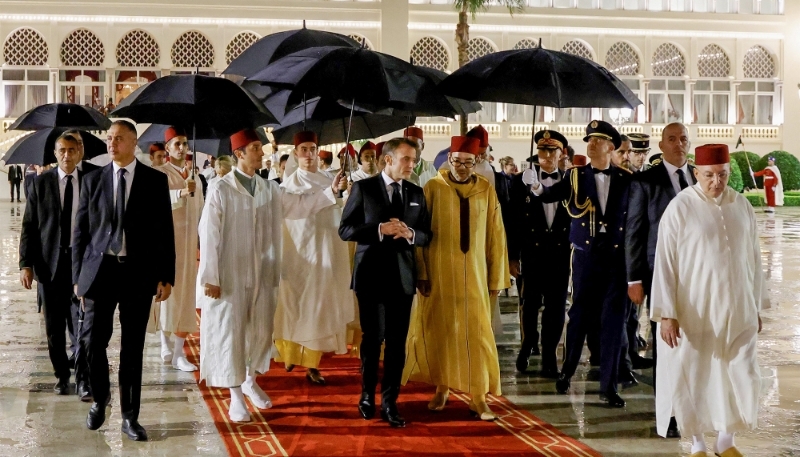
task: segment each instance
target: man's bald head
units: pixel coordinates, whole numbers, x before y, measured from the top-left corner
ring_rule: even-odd
[[[686,127],[681,123],[670,123],[665,127],[662,133],[662,138],[659,143],[659,147],[663,154],[663,160],[676,167],[681,167],[686,163],[687,155],[690,151],[691,145]]]

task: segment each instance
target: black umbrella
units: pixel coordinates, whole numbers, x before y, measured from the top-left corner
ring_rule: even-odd
[[[20,139],[7,151],[2,160],[7,164],[28,164],[43,165],[55,163],[56,159],[54,152],[56,139],[64,132],[70,129],[62,128],[46,128],[37,131]],[[84,145],[84,161],[106,153],[107,149],[104,141],[87,132],[81,132]]]
[[[452,106],[456,114],[460,116],[465,116],[469,114],[474,113],[482,109],[481,103],[471,102],[463,98],[449,97],[448,95],[447,99]],[[427,75],[438,84],[448,77],[448,73],[428,67],[415,65],[416,70],[421,73]]]
[[[99,111],[93,108],[71,103],[51,103],[36,107],[21,115],[7,130],[38,130],[48,128],[64,127],[70,129],[99,130],[106,130],[111,126],[111,121]]]
[[[200,130],[196,132],[196,140],[190,140],[189,143],[193,150],[216,157],[224,155],[232,155],[231,145],[229,137],[221,138],[215,138],[214,133],[207,131]],[[146,152],[153,143],[164,143],[164,133],[170,126],[158,124],[151,124],[139,137],[138,142],[140,149]],[[266,135],[261,127],[254,129],[264,144],[268,142]]]
[[[224,70],[223,74],[233,74],[248,77],[252,76],[259,72],[272,62],[295,52],[312,47],[327,46],[337,46],[359,48],[360,44],[347,36],[330,32],[305,29],[305,21],[302,29],[279,32],[264,37],[253,44],[230,63],[228,67]]]

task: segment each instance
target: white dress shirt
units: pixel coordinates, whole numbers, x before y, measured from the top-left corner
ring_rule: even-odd
[[[390,204],[392,202],[393,194],[394,193],[392,185],[395,182],[400,185],[402,191],[402,186],[403,180],[395,181],[384,172],[386,171],[382,171],[381,175],[384,181],[388,195]],[[409,227],[412,233],[412,237],[411,240],[408,240],[408,243],[413,245],[415,238],[415,231]],[[380,223],[378,229],[379,227],[379,240],[383,242],[383,235],[380,230],[383,223]]]
[[[79,203],[79,191],[78,172],[78,168],[75,168],[69,176],[72,176],[72,182],[73,190],[72,201],[70,235],[70,245],[72,245],[74,234],[74,230],[76,215]],[[64,200],[67,181],[67,174],[59,167],[57,170],[61,205],[62,211],[64,207]]]
[[[689,175],[688,162],[681,167],[680,168],[676,167],[665,160],[663,162],[666,168],[676,194],[680,193],[682,189],[681,189],[677,172],[678,169],[682,170],[687,183],[690,187],[693,183],[693,178]]]
[[[137,161],[135,158],[131,163],[123,168],[127,171],[125,174],[126,185],[125,196],[126,209],[134,176]],[[115,162],[112,162],[113,180],[113,192],[112,199],[114,207],[112,211],[116,211],[116,198],[119,181],[119,177],[118,172],[120,168]],[[113,253],[110,248],[105,252],[108,254],[122,256],[127,256],[126,245],[126,236],[123,230],[123,238],[121,250],[117,255]]]
[[[542,203],[546,218],[548,228],[551,228],[557,208],[558,202],[552,203]],[[560,179],[553,179],[550,177],[544,178],[543,176],[546,171],[540,169],[540,183],[545,186],[549,187],[560,181]],[[558,169],[555,169],[554,172],[558,174]]]

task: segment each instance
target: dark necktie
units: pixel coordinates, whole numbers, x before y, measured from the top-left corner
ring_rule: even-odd
[[[404,216],[404,205],[402,199],[401,188],[400,183],[394,182],[390,184],[392,188],[391,211],[391,217],[396,219],[402,220]]]
[[[72,214],[73,202],[73,192],[72,175],[66,175],[67,180],[64,193],[64,197],[60,221],[60,245],[61,249],[70,247]]]
[[[127,170],[121,167],[118,171],[118,183],[116,195],[116,200],[114,221],[114,228],[110,248],[113,253],[117,254],[122,250],[124,221],[125,203],[126,183],[125,174]]]
[[[558,180],[559,178],[559,173],[557,172],[549,173],[542,171],[541,176],[541,180],[549,178],[554,180]]]
[[[684,188],[688,187],[688,183],[685,177],[685,175],[682,169],[678,169],[676,172],[677,176],[678,174],[679,185],[681,190],[686,189]]]
[[[611,173],[611,169],[609,166],[609,168],[602,170],[595,168],[593,168],[594,173],[596,174],[601,173],[606,175],[610,175]]]

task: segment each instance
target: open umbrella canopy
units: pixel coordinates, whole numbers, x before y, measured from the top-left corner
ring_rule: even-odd
[[[211,132],[217,138],[225,138],[242,129],[255,127],[275,122],[275,118],[252,94],[232,81],[222,78],[199,75],[170,75],[151,82],[141,87],[122,101],[111,115],[118,117],[126,117],[140,123],[152,123],[178,126],[186,129],[190,137],[193,129]]]
[[[309,98],[320,97],[351,103],[355,101],[356,105],[372,112],[388,108],[402,110],[417,116],[440,116],[453,117],[456,111],[448,100],[437,88],[436,82],[428,75],[409,63],[390,55],[362,48],[351,48],[326,46],[306,49],[277,60],[255,75],[247,79],[278,88],[292,90],[286,106],[294,106]]]
[[[223,74],[232,74],[247,77],[253,76],[274,61],[293,53],[307,48],[323,46],[339,46],[356,48],[360,47],[359,43],[344,35],[323,31],[306,29],[305,24],[302,29],[279,32],[264,37],[257,41],[244,51],[224,70]]]
[[[456,114],[460,116],[464,116],[478,111],[482,109],[481,103],[473,102],[460,98],[452,97],[446,97],[452,106]],[[416,71],[426,75],[432,79],[437,85],[450,75],[445,72],[428,67],[415,65]]]
[[[106,130],[111,126],[111,121],[99,111],[93,108],[71,103],[53,103],[38,106],[28,111],[18,118],[8,129],[13,130],[40,130],[40,129],[61,127],[69,129],[100,130]]]
[[[450,75],[439,85],[439,89],[449,96],[476,101],[510,103],[563,108],[575,107],[596,108],[634,108],[642,103],[626,85],[607,69],[590,60],[561,52],[539,48],[501,51],[475,59]]]
[[[20,139],[7,151],[2,160],[7,164],[26,164],[43,165],[55,163],[56,159],[54,152],[56,139],[69,128],[45,128],[37,131]],[[81,132],[84,145],[84,161],[106,153],[107,149],[104,141],[87,132]]]

